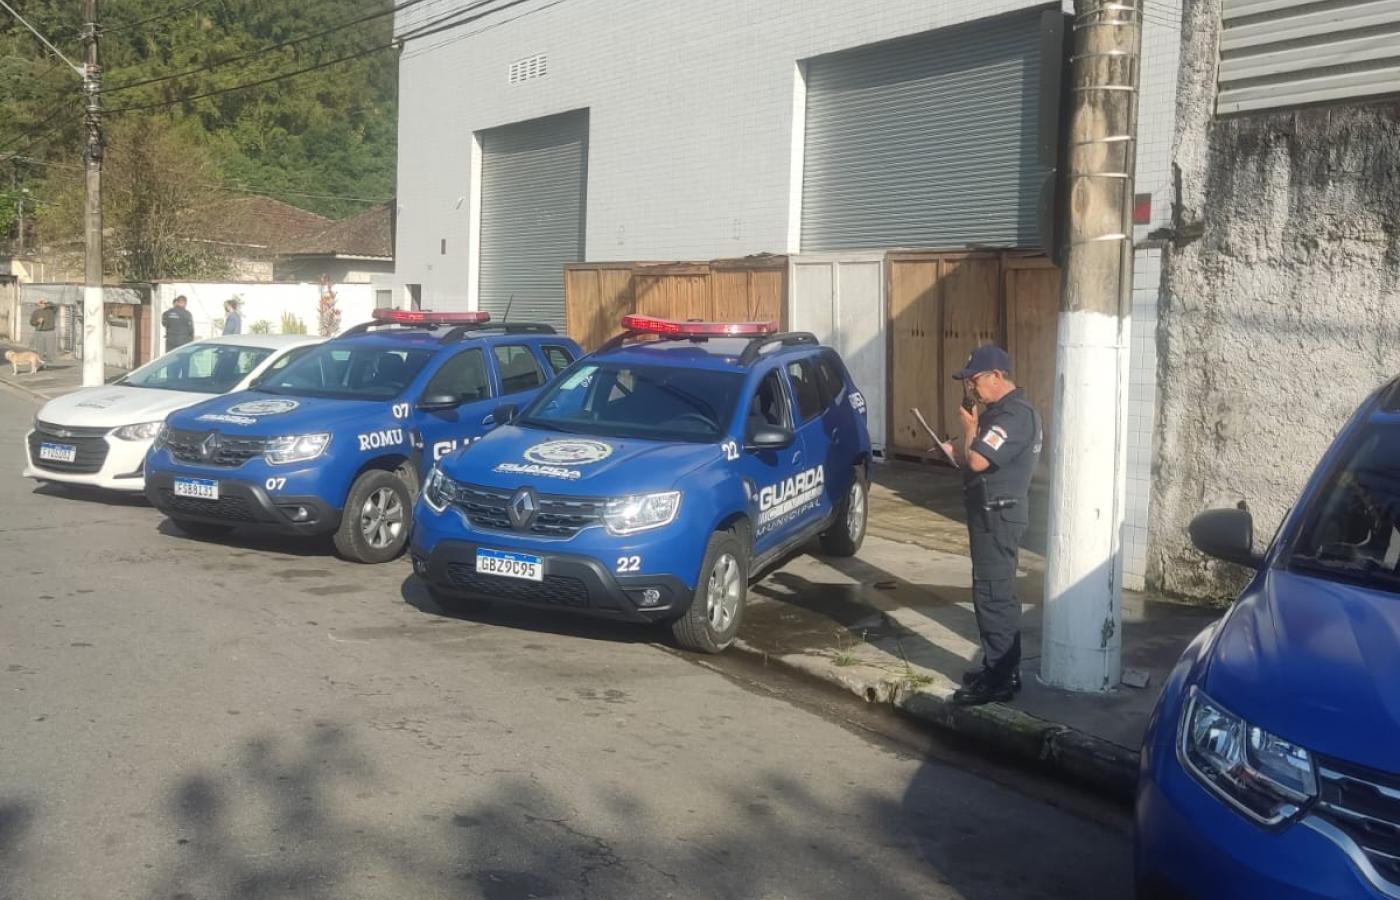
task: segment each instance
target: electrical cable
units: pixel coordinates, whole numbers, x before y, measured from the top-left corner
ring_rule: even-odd
[[[148,23],[171,17],[206,4],[210,0],[194,0],[194,1],[173,9],[130,23],[120,23],[114,26],[101,28],[100,33],[105,34],[142,26]]]

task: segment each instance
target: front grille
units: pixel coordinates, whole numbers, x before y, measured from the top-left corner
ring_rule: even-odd
[[[469,563],[448,563],[447,574],[453,585],[460,590],[489,597],[495,597],[522,602],[583,608],[589,607],[587,586],[579,579],[565,576],[545,575],[542,582],[535,582],[479,573]]]
[[[606,501],[599,498],[585,498],[560,495],[537,494],[538,510],[527,532],[546,537],[571,538],[584,528],[601,521]],[[459,483],[452,488],[454,504],[462,510],[474,527],[488,530],[508,532],[514,531],[507,511],[516,491]]]
[[[169,429],[164,443],[174,458],[180,461],[205,465],[232,468],[240,466],[249,460],[263,454],[266,447],[266,438],[241,438],[210,431],[196,431]],[[205,456],[205,443],[212,435],[215,441],[210,456]]]
[[[92,474],[100,471],[108,455],[109,444],[102,438],[110,429],[100,428],[83,428],[54,425],[39,421],[29,437],[30,457],[37,468],[60,473],[81,474]],[[40,459],[40,448],[43,443],[56,443],[75,447],[75,460],[71,462]]]
[[[1388,883],[1387,887],[1400,891],[1400,776],[1383,773],[1350,764],[1329,760],[1318,760],[1319,799],[1314,812],[1351,838],[1360,849],[1376,872]]]
[[[228,496],[215,500],[198,499],[176,495],[170,489],[161,489],[162,507],[169,513],[177,516],[181,514],[241,522],[256,522],[258,519],[251,505],[242,496]]]

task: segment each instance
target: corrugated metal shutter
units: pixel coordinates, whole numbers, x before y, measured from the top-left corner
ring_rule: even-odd
[[[1400,93],[1400,0],[1333,0],[1325,5],[1312,0],[1226,0],[1223,7],[1220,51],[1218,113],[1227,114]]]
[[[812,59],[806,65],[807,97],[801,243],[803,252],[894,247],[951,248],[971,243],[1038,247],[1037,208],[1054,156],[1052,139],[1048,155],[1043,143],[1042,91],[1056,92],[1059,79],[1044,78],[1041,11],[991,19]]]
[[[508,308],[510,321],[538,321],[564,328],[563,264],[583,260],[588,128],[587,110],[503,126],[482,133],[482,167],[479,308],[490,312],[495,321],[502,320]]]

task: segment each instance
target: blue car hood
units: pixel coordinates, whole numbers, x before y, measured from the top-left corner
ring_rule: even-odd
[[[245,391],[212,399],[172,414],[168,419],[170,427],[192,430],[211,430],[255,436],[273,436],[330,431],[383,420],[387,414],[387,402],[283,396],[251,391]]]
[[[1222,624],[1204,687],[1213,698],[1252,723],[1320,754],[1390,772],[1400,772],[1400,595],[1272,569]]]
[[[455,479],[493,487],[513,488],[528,484],[540,491],[589,496],[613,496],[670,489],[700,464],[724,459],[718,444],[672,443],[608,437],[594,437],[504,425],[460,453],[443,459],[444,472]]]

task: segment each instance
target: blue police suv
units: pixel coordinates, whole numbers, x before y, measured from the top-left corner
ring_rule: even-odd
[[[1341,431],[1263,556],[1254,554],[1251,514],[1241,508],[1204,512],[1191,523],[1191,538],[1204,553],[1257,570],[1229,613],[1192,643],[1166,683],[1145,739],[1137,802],[1136,871],[1140,897],[1249,898],[1400,898],[1400,383],[1398,378],[1369,398]]]
[[[220,534],[236,526],[287,533],[333,534],[337,550],[348,559],[368,563],[386,562],[399,554],[407,541],[412,504],[423,474],[445,453],[475,440],[495,426],[491,411],[504,400],[529,401],[550,378],[582,354],[576,343],[537,323],[490,323],[488,314],[376,310],[374,321],[351,328],[340,337],[310,348],[260,377],[249,390],[216,398],[169,415],[146,460],[146,493],[151,502],[188,534]]]
[[[497,411],[502,425],[481,440],[445,456],[429,475],[414,515],[412,563],[439,602],[448,607],[485,597],[642,622],[669,622],[680,645],[713,654],[732,644],[743,617],[748,582],[765,567],[817,537],[830,555],[853,555],[864,539],[870,454],[864,402],[838,355],[805,333],[779,334],[771,324],[678,322],[628,315],[624,334],[570,367],[523,409]]]

